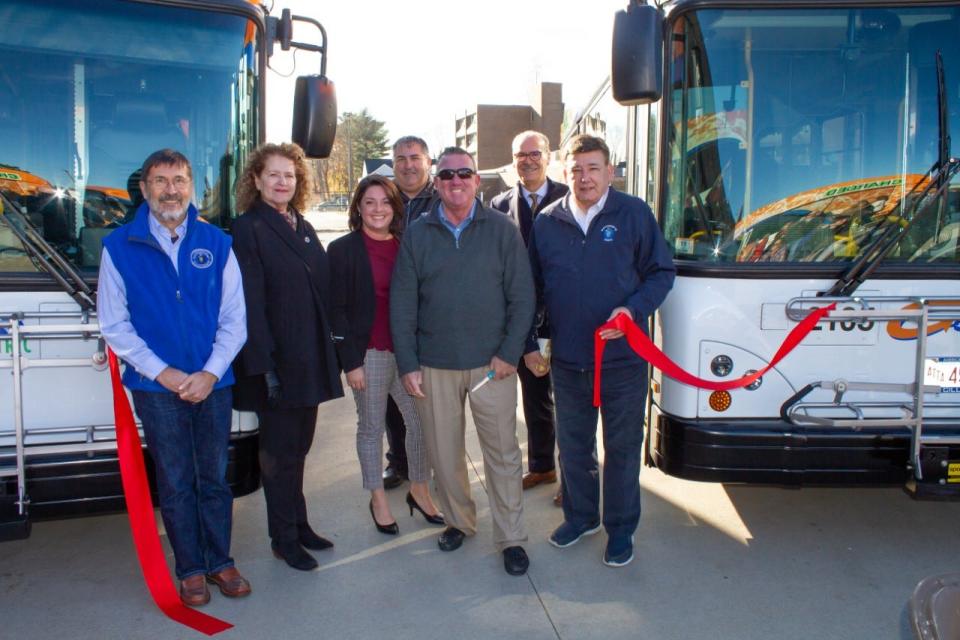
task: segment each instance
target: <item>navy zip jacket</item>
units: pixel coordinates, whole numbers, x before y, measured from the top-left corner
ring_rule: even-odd
[[[669,249],[648,205],[640,199],[619,192],[611,188],[603,209],[591,222],[585,235],[569,208],[569,194],[536,216],[529,243],[529,253],[537,292],[538,312],[545,308],[551,324],[553,364],[557,366],[582,370],[593,369],[593,332],[607,320],[613,309],[620,306],[630,308],[636,323],[645,330],[646,319],[662,304],[674,281],[675,269]],[[630,348],[625,339],[609,341],[605,351],[603,366],[607,368],[644,363]],[[527,351],[533,351],[536,347],[529,341]]]

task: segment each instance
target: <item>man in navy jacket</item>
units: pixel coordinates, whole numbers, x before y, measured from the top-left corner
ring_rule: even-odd
[[[593,334],[597,327],[622,312],[642,327],[663,301],[673,284],[675,272],[668,246],[647,204],[611,188],[613,170],[607,145],[599,138],[580,134],[569,142],[564,152],[564,175],[572,192],[536,217],[528,247],[538,296],[538,311],[545,308],[552,328],[552,372],[556,405],[558,442],[564,491],[563,502],[564,521],[549,537],[554,547],[567,547],[604,527],[609,537],[602,561],[609,566],[624,566],[633,560],[633,535],[640,518],[639,471],[648,365],[630,349],[619,330],[605,330],[600,337],[610,341],[603,358],[602,408],[604,452],[603,513],[601,521],[598,466],[595,454],[597,410],[591,402],[594,377]]]

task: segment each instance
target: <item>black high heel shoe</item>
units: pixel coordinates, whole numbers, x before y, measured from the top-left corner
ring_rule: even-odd
[[[416,501],[411,492],[406,493],[406,502],[409,507],[411,518],[415,509],[420,512],[428,523],[436,525],[445,525],[445,520],[442,514],[438,513],[437,515],[430,515],[425,512]]]
[[[399,529],[396,521],[387,525],[382,525],[376,520],[371,499],[369,506],[370,513],[372,517],[377,530],[382,533],[389,535],[398,535]]]

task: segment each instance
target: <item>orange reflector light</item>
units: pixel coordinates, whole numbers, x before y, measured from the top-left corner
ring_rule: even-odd
[[[731,394],[727,391],[713,391],[709,397],[709,405],[715,412],[722,412],[727,410],[731,405]]]

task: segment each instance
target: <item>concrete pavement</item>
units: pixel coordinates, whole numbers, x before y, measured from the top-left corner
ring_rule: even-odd
[[[671,639],[910,638],[904,606],[915,584],[926,575],[959,569],[956,547],[960,504],[913,502],[898,489],[802,489],[730,487],[681,481],[646,468],[642,473],[644,513],[637,537],[637,560],[624,569],[606,568],[599,562],[606,536],[599,534],[561,551],[545,541],[562,516],[550,503],[554,486],[541,486],[524,494],[531,568],[527,577],[508,577],[493,546],[479,450],[472,425],[468,425],[471,477],[480,515],[480,532],[455,553],[441,553],[434,542],[439,529],[409,515],[403,502],[405,489],[388,492],[402,534],[395,539],[377,533],[370,521],[355,452],[353,399],[345,398],[321,406],[317,436],[308,463],[307,498],[313,524],[337,543],[333,551],[316,553],[322,567],[311,573],[296,572],[271,556],[267,541],[262,493],[236,500],[233,554],[255,589],[251,598],[234,602],[216,594],[204,610],[237,625],[222,638],[323,638],[468,639],[643,638]],[[0,544],[0,638],[195,638],[199,635],[166,619],[151,603],[137,566],[124,514],[34,524],[31,539]]]

